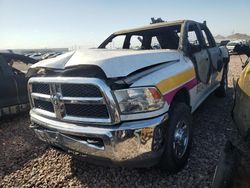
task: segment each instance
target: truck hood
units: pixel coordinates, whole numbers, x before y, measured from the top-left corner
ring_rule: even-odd
[[[108,78],[123,77],[128,75],[138,70],[143,69],[147,67],[169,62],[174,61],[178,61],[180,57],[179,51],[173,50],[118,50],[96,49],[90,49],[88,50],[82,50],[71,52],[66,53],[57,57],[41,61],[30,67],[33,68],[46,68],[63,70],[72,67],[87,65],[94,65],[100,67],[104,72]]]

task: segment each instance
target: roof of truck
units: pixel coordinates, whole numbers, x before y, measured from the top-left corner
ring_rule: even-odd
[[[114,35],[118,35],[132,32],[141,31],[152,29],[155,29],[168,26],[182,24],[187,20],[178,20],[176,21],[166,22],[156,23],[140,27],[137,28],[127,29],[115,32]]]

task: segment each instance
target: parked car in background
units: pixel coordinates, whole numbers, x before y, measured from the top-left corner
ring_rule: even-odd
[[[193,130],[192,123],[192,114],[209,95],[215,91],[218,96],[222,97],[226,96],[229,55],[226,48],[217,46],[213,37],[206,25],[194,21],[185,20],[181,21],[156,23],[148,26],[116,32],[109,37],[96,49],[83,50],[66,53],[55,58],[42,61],[32,66],[28,73],[31,77],[28,84],[31,107],[30,114],[32,122],[30,126],[35,132],[40,140],[75,154],[86,156],[86,160],[98,163],[125,165],[136,167],[149,167],[157,164],[162,169],[172,172],[176,172],[183,168],[187,161],[191,147]]]
[[[234,51],[234,49],[237,44],[242,44],[238,41],[230,41],[226,46],[229,52],[229,53],[233,53]]]
[[[0,96],[0,117],[11,114],[15,114],[19,112],[24,111],[29,109],[28,101],[27,88],[27,84],[28,78],[25,77],[25,75],[30,66],[31,65],[37,62],[37,60],[22,55],[10,53],[0,53],[0,91],[1,89]]]
[[[250,45],[248,40],[233,40],[235,41],[230,41],[226,46],[230,54],[231,53],[237,53],[235,50],[235,46],[237,45],[241,46],[245,46],[249,47]]]
[[[231,41],[229,40],[222,40],[219,45],[220,46],[225,46]]]
[[[29,57],[38,61],[42,60],[43,58],[43,57],[42,53],[33,53],[28,56]]]
[[[47,59],[57,57],[57,56],[63,54],[60,52],[47,52],[49,53],[45,53],[42,57],[42,59]]]

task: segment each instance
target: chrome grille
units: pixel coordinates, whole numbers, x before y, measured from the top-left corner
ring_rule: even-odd
[[[102,97],[102,95],[100,91],[96,86],[92,85],[87,85],[89,84],[84,85],[76,84],[62,84],[61,86],[62,94],[63,96],[78,97]]]
[[[49,96],[50,92],[50,89],[48,84],[38,83],[36,83],[32,85],[32,92],[37,93],[48,94]]]
[[[29,80],[29,91],[31,104],[32,108],[31,110],[35,112],[44,116],[48,116],[59,119],[63,121],[103,124],[115,124],[120,122],[119,114],[116,106],[110,89],[102,80],[94,78],[51,77],[34,77]]]
[[[79,117],[83,117],[85,116],[95,118],[95,117],[100,118],[107,118],[109,117],[106,105],[97,105],[79,104],[65,104],[66,113],[69,115]]]
[[[45,110],[50,112],[54,112],[54,108],[52,103],[47,101],[40,100],[34,99],[34,105],[37,109],[38,108],[42,110]]]

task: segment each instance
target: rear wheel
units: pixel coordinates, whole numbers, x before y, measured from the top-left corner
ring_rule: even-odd
[[[189,156],[192,139],[192,118],[190,110],[190,108],[184,103],[177,102],[172,105],[171,106],[169,114],[169,120],[167,125],[165,139],[164,148],[164,152],[161,158],[161,160],[159,164],[159,168],[171,172],[177,172],[181,170],[185,165]]]

